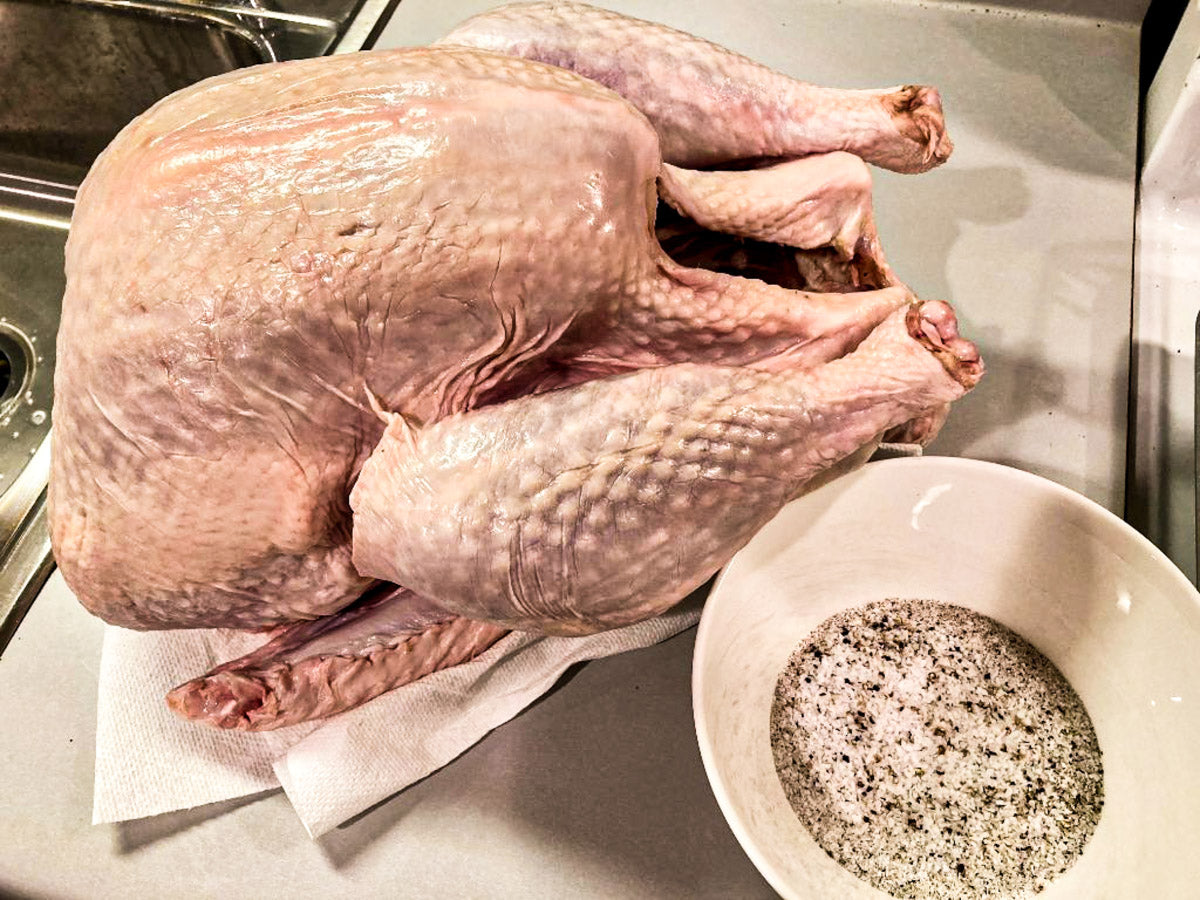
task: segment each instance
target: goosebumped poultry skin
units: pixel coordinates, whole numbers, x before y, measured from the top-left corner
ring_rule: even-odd
[[[263,66],[210,80],[167,99],[127,128],[101,157],[81,190],[68,246],[68,285],[59,339],[50,517],[56,560],[84,606],[112,623],[137,628],[281,626],[266,646],[171,692],[175,710],[222,727],[269,728],[330,714],[486,648],[510,627],[576,634],[657,614],[711,575],[806,481],[896,427],[940,409],[975,384],[983,368],[943,303],[921,303],[891,276],[881,289],[816,295],[675,263],[652,236],[658,179],[675,205],[735,233],[761,234],[759,219],[778,219],[778,198],[769,191],[705,190],[705,175],[664,168],[656,127],[633,105],[597,82],[559,67],[470,48],[438,46]],[[772,237],[816,244],[823,229],[841,256],[877,246],[861,186],[825,193],[828,221]],[[880,117],[862,146],[898,145],[879,159],[912,158],[910,131]],[[709,147],[674,159],[712,158],[714,128],[695,119],[670,125],[671,143]],[[710,75],[784,82],[745,60],[711,52]],[[632,42],[631,67],[665,40],[657,26],[622,22],[644,39]],[[831,150],[864,131],[862,116],[849,115],[843,134],[805,148]],[[748,109],[743,132],[778,114]],[[925,148],[949,147],[939,122]],[[865,94],[855,91],[843,106],[858,110]]]
[[[444,419],[416,433],[397,415],[367,462],[352,493],[354,561],[360,572],[400,583],[464,615],[543,633],[580,634],[623,625],[661,613],[712,574],[814,476],[893,426],[959,396],[975,378],[975,349],[958,336],[948,305],[934,302],[907,306],[891,314],[852,354],[815,367],[766,372],[750,367],[686,364],[647,369]]]
[[[879,90],[846,91],[803,83],[769,69],[745,57],[683,32],[580,3],[539,2],[511,4],[481,13],[452,30],[439,44],[473,47],[564,67],[602,84],[626,98],[650,120],[660,138],[662,157],[666,162],[695,168],[741,160],[770,160],[844,149],[879,167],[907,173],[922,172],[947,160],[954,147],[944,127],[940,96],[934,87],[909,85]]]

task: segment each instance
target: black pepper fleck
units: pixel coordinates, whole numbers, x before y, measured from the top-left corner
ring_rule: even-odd
[[[1052,663],[1014,632],[963,607],[926,600],[886,600],[844,612],[822,623],[795,651],[778,682],[771,714],[771,744],[780,781],[799,818],[829,856],[876,888],[904,898],[1016,898],[1038,893],[1075,863],[1095,828],[1103,807],[1103,767],[1095,731],[1081,701]]]

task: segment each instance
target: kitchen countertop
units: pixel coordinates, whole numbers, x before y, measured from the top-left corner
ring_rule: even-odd
[[[311,841],[281,791],[117,825],[91,826],[97,671],[102,625],[79,606],[56,572],[38,599],[0,664],[0,700],[5,708],[0,736],[0,847],[0,896],[50,898],[215,897],[325,896],[455,898],[552,897],[773,897],[725,825],[703,773],[691,719],[690,668],[694,629],[653,647],[590,663],[569,674],[560,686],[450,765],[322,838]]]
[[[55,574],[0,662],[0,785],[0,895],[23,897],[235,896],[322,895],[453,897],[767,897],[772,895],[726,827],[703,774],[690,716],[691,630],[656,647],[581,666],[550,694],[445,768],[317,841],[310,840],[280,792],[118,825],[90,825],[96,688],[102,626],[80,608]],[[896,271],[923,296],[952,299],[966,333],[981,344],[990,373],[978,390],[958,404],[934,451],[1006,462],[1058,480],[1120,513],[1123,504],[1139,34],[1129,23],[942,4],[761,0],[754,7],[694,0],[665,0],[652,15],[812,81],[854,87],[925,81],[941,88],[957,153],[945,167],[918,177],[877,174],[878,220],[884,246]],[[403,0],[381,38],[380,46],[426,42],[487,3]],[[603,4],[648,16],[646,3]]]

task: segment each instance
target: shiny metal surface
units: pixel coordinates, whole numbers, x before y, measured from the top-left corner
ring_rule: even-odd
[[[277,56],[273,47],[264,35],[239,21],[240,8],[226,6],[218,8],[164,0],[56,0],[81,7],[104,11],[137,13],[161,20],[172,20],[190,24],[212,26],[247,43],[259,56],[262,62],[278,61]],[[247,6],[258,14],[262,6],[255,0],[249,0]]]
[[[50,538],[46,518],[45,497],[43,493],[38,499],[23,528],[17,533],[10,546],[5,549],[5,564],[0,570],[0,653],[5,648],[21,624],[32,603],[54,568]]]
[[[330,52],[339,53],[353,52],[373,47],[387,25],[400,0],[363,0],[356,14],[346,23],[341,36]]]
[[[0,650],[1,654],[52,567],[49,539],[44,520],[44,502],[49,462],[55,343],[64,280],[63,254],[71,205],[69,188],[50,182],[0,175]]]
[[[44,487],[45,471],[34,465],[44,456],[51,425],[52,387],[60,300],[64,282],[62,259],[66,233],[60,228],[37,221],[0,220],[0,549],[9,541],[7,535]],[[13,494],[30,493],[30,498],[21,502],[19,511],[13,512]],[[42,483],[34,490],[25,488],[26,479],[32,476]]]
[[[5,76],[4,96],[14,102],[0,103],[0,155],[10,158],[0,171],[78,184],[95,157],[127,122],[167,94],[207,77],[252,64],[322,55],[340,49],[360,49],[376,25],[393,9],[397,0],[135,0],[0,0],[0,70]]]
[[[5,95],[17,101],[0,105],[0,152],[5,158],[1,172],[77,185],[97,155],[126,123],[162,97],[203,78],[269,59],[267,44],[233,18],[204,10],[183,15],[176,4],[154,0],[70,0],[63,2],[0,0],[0,71],[5,73]]]
[[[4,161],[0,158],[0,218],[30,225],[36,225],[63,231],[68,230],[76,190],[74,186],[47,179],[24,176],[4,171]]]

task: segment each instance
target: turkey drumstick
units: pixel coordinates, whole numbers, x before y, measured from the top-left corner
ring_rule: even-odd
[[[912,85],[881,90],[844,90],[814,86],[789,77],[710,42],[664,26],[578,3],[537,2],[513,4],[484,12],[462,23],[437,43],[474,47],[540,61],[575,71],[616,91],[647,116],[659,134],[664,161],[694,168],[737,161],[801,156],[835,150],[848,150],[871,163],[900,172],[922,172],[947,160],[953,148],[945,129],[940,97],[934,88]]]

